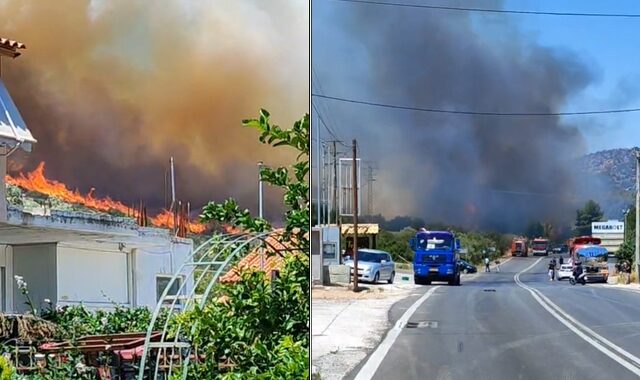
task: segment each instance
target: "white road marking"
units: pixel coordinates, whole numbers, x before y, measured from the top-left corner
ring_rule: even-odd
[[[383,341],[369,358],[365,364],[358,373],[354,380],[367,380],[372,378],[386,355],[408,321],[409,319],[421,304],[432,295],[439,286],[434,286],[420,298],[406,311],[389,332]]]
[[[612,285],[604,284],[593,284],[592,286],[605,289],[619,290],[633,293],[640,294],[640,289],[630,288],[625,288],[621,286]]]
[[[525,285],[519,278],[520,274],[530,270],[543,259],[541,258],[528,267],[514,275],[514,279],[517,285],[530,292],[534,299],[554,317],[581,338],[612,359],[638,376],[640,376],[640,359],[598,334],[583,324],[578,321],[545,296],[538,290],[532,287]]]

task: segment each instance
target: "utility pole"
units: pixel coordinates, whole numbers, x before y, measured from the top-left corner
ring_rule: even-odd
[[[635,152],[636,156],[636,247],[635,251],[636,255],[636,281],[640,284],[640,152],[637,148]]]
[[[337,152],[336,141],[333,141],[333,197],[332,204],[335,214],[336,220],[336,224],[340,225],[339,224],[338,219],[339,219],[337,209]]]
[[[352,184],[353,192],[353,229],[354,227],[353,236],[353,245],[354,267],[354,292],[358,292],[358,188],[357,165],[357,144],[356,139],[353,139],[353,186]]]
[[[263,182],[261,176],[262,169],[263,165],[263,161],[259,161],[258,163],[259,173],[259,216],[262,220],[263,216]]]
[[[320,181],[321,187],[321,203],[320,201],[321,209],[321,220],[320,224],[325,226],[327,218],[327,203],[326,180],[326,166],[325,162],[326,160],[327,148],[325,143],[322,144],[321,169]]]
[[[624,232],[623,239],[625,243],[627,240],[627,233],[629,228],[628,221],[628,215],[630,211],[630,209],[626,209],[624,212]]]
[[[171,182],[171,192],[172,196],[171,211],[172,212],[174,216],[173,233],[175,234],[177,231],[177,222],[175,219],[177,209],[176,211],[174,208],[176,205],[175,184],[174,158],[172,156],[170,159]]]
[[[316,178],[321,181],[321,176],[320,171],[321,173],[320,162],[320,148],[321,144],[320,137],[319,114],[317,117],[316,128],[317,151],[316,154],[317,158],[316,160],[317,170],[317,174]],[[320,195],[321,191],[320,187],[320,183],[317,183],[317,199],[316,203],[317,209],[317,223],[316,225],[320,226],[320,209],[321,197]]]
[[[174,159],[172,156],[170,159],[170,163],[171,183],[171,194],[172,198],[171,206],[171,210],[173,210],[173,207],[176,200],[175,191],[175,178],[174,163]]]
[[[337,201],[338,182],[337,179],[337,150],[336,141],[333,141],[333,198],[332,205],[335,213],[336,223],[338,230],[338,248],[340,248],[342,232],[341,228],[340,213]],[[342,250],[337,248],[338,256],[338,263],[342,264]]]
[[[367,215],[371,217],[373,210],[373,184],[374,180],[373,173],[373,168],[370,164],[368,167],[368,173],[367,182],[368,180],[367,186],[368,184],[367,193]]]

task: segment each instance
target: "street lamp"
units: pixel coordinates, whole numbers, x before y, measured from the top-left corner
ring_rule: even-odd
[[[625,243],[627,239],[628,221],[628,215],[630,211],[630,208],[626,209],[623,209],[624,221],[624,234],[623,239]]]
[[[259,216],[262,220],[263,216],[263,182],[261,176],[262,169],[264,164],[263,165],[263,161],[259,161],[258,163],[259,173]]]

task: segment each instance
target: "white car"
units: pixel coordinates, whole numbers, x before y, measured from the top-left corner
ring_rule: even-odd
[[[371,249],[358,249],[358,276],[359,280],[370,281],[368,282],[376,283],[381,280],[385,280],[390,284],[394,283],[395,271],[395,264],[388,252]],[[351,267],[351,275],[353,275],[353,268],[354,264],[352,260],[349,260],[344,263]]]
[[[572,264],[561,264],[559,271],[558,269],[557,279],[560,280],[565,279],[563,278],[569,279],[572,275],[573,271],[573,267]]]

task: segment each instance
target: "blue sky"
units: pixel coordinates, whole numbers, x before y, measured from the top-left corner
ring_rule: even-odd
[[[504,30],[501,26],[505,18],[515,27],[523,38],[549,48],[572,52],[591,70],[593,78],[589,86],[567,99],[562,111],[574,111],[640,107],[640,70],[637,38],[640,34],[640,18],[614,18],[568,17],[533,15],[498,15],[474,14],[474,28],[478,33],[493,41],[500,41],[509,37],[501,34]],[[332,20],[355,5],[336,2],[332,0],[315,0],[313,6],[313,34],[322,33],[320,38],[313,37],[313,54],[323,58],[323,64],[313,66],[322,83],[323,91],[328,94],[350,95],[367,94],[368,89],[358,83],[362,82],[357,73],[349,72],[344,66],[361,65],[366,68],[366,58],[356,42],[350,41],[339,28],[332,28]],[[629,114],[569,117],[565,118],[565,122],[578,125],[584,136],[589,152],[607,149],[640,145],[640,113]],[[612,13],[640,13],[640,2],[627,0],[611,2],[576,0],[559,1],[505,0],[502,9],[567,12]],[[456,2],[469,6],[494,8],[496,2]],[[415,1],[415,3],[449,5],[453,3],[444,1]],[[351,139],[347,129],[339,133],[341,139]],[[334,103],[325,103],[335,107],[343,107]],[[331,41],[331,47],[325,46],[327,41]]]
[[[512,15],[510,17],[518,24],[523,33],[538,41],[541,45],[573,50],[592,66],[600,78],[582,92],[573,97],[566,106],[566,110],[621,108],[637,108],[640,104],[640,71],[637,39],[640,34],[640,18],[612,18],[533,16],[522,16]],[[590,151],[622,147],[631,147],[640,145],[640,112],[621,115],[608,115],[592,117],[581,122],[588,125],[582,127]],[[514,9],[563,12],[612,13],[640,13],[640,2],[619,0],[606,2],[594,0],[552,1],[509,0],[505,2],[505,9]]]

